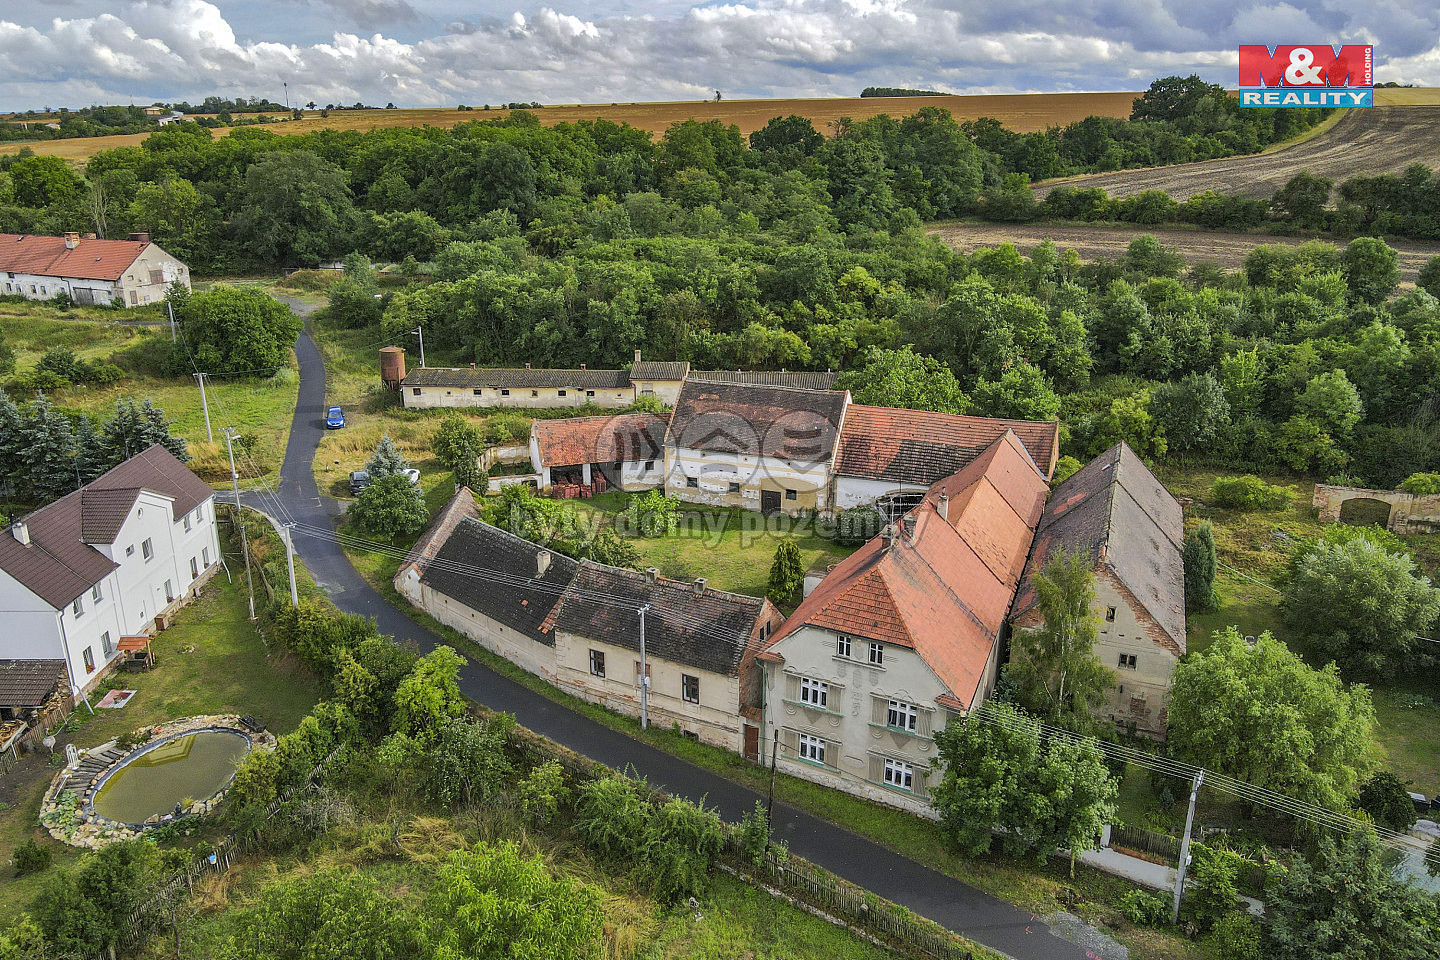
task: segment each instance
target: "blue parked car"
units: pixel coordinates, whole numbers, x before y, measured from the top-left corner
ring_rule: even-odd
[[[345,427],[346,423],[342,408],[339,406],[330,406],[327,411],[325,421],[325,425],[327,429],[340,429]]]

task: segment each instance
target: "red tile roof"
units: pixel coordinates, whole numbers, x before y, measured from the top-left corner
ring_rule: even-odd
[[[1033,532],[1044,507],[1048,484],[1013,431],[1006,431],[961,471],[933,485],[923,502],[905,518],[914,524],[913,532],[899,534],[888,546],[882,536],[873,539],[827,575],[766,646],[767,659],[776,659],[775,645],[806,624],[913,648],[947,687],[952,698],[968,710],[975,698],[1022,572]]]
[[[1051,476],[1058,454],[1058,423],[1025,421],[954,415],[929,411],[880,407],[852,404],[847,412],[840,440],[836,473],[846,476],[930,484],[959,470],[1009,430],[1014,431],[1042,473]]]
[[[65,237],[0,234],[0,271],[47,276],[114,281],[119,279],[141,253],[150,245],[149,241],[81,239],[75,249],[67,249]]]
[[[532,429],[537,442],[542,466],[569,466],[579,464],[658,459],[664,442],[668,421],[665,417],[649,414],[620,414],[622,415],[534,421]]]

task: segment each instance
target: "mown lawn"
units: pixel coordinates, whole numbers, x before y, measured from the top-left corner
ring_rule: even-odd
[[[63,763],[65,743],[92,748],[145,725],[193,715],[248,712],[278,732],[290,731],[318,700],[319,688],[314,678],[287,655],[269,655],[259,632],[248,620],[242,564],[235,557],[230,567],[237,575],[232,585],[222,571],[209,583],[199,599],[180,614],[175,625],[155,639],[156,670],[141,674],[115,673],[91,698],[96,703],[110,687],[138,691],[122,710],[96,710],[92,716],[82,704],[59,735],[53,764],[43,749],[29,755],[0,779],[0,921],[25,908],[53,870],[16,880],[10,863],[14,848],[32,835],[51,846],[58,864],[72,863],[79,853],[50,839],[38,826],[39,803],[48,784]]]

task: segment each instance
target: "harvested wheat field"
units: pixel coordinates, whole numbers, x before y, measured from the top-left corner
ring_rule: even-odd
[[[1415,162],[1440,168],[1440,89],[1377,89],[1375,102],[1395,104],[1348,111],[1334,124],[1317,135],[1255,155],[1068,178],[1064,183],[1081,188],[1101,188],[1114,197],[1131,196],[1146,190],[1161,190],[1180,201],[1208,190],[1251,197],[1270,197],[1295,174],[1304,171],[1340,182],[1356,174],[1372,175],[1400,172]],[[1056,182],[1037,186],[1037,194],[1043,196]]]
[[[1299,244],[1308,239],[1239,232],[1153,228],[1128,226],[961,223],[943,223],[930,226],[930,231],[961,253],[1011,242],[1025,254],[1043,240],[1051,238],[1059,249],[1074,249],[1083,260],[1114,259],[1124,254],[1130,241],[1143,234],[1153,235],[1165,245],[1177,249],[1189,264],[1210,262],[1226,269],[1238,269],[1251,249],[1264,244]],[[1398,252],[1403,285],[1413,285],[1418,271],[1429,258],[1440,255],[1440,243],[1387,239],[1387,243]]]
[[[659,134],[675,123],[690,119],[737,124],[744,135],[764,126],[772,117],[796,114],[809,118],[822,133],[831,133],[831,125],[842,118],[863,119],[882,114],[906,117],[927,106],[946,108],[958,121],[989,116],[1020,132],[1034,132],[1057,124],[1064,125],[1092,115],[1128,117],[1137,92],[922,97],[707,101],[548,106],[534,111],[544,125],[604,118]],[[263,129],[280,134],[305,133],[322,129],[357,130],[429,126],[449,128],[461,122],[506,117],[508,110],[485,111],[478,107],[470,112],[451,109],[419,109],[332,111],[328,118],[309,112],[304,119],[265,124]],[[148,134],[39,141],[28,145],[39,155],[53,155],[78,162],[106,149],[139,144]],[[14,153],[27,143],[0,143],[0,153]],[[214,130],[217,136],[227,135],[232,128]]]

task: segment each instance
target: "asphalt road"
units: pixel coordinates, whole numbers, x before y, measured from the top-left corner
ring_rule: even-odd
[[[796,854],[975,941],[1022,960],[1095,960],[1097,955],[1054,935],[1033,915],[818,818],[777,801],[773,827]],[[632,769],[658,787],[717,808],[724,818],[736,821],[762,798],[751,790],[584,717],[473,661],[461,671],[460,687],[467,696],[493,710],[513,713],[521,724],[615,769]],[[308,333],[302,333],[296,347],[300,368],[299,396],[278,489],[286,511],[295,522],[330,529],[339,507],[319,491],[311,465],[324,430],[325,376],[321,355]],[[381,631],[429,650],[441,643],[440,638],[391,605],[359,576],[335,541],[296,534],[295,547],[310,573],[342,610],[375,618]],[[291,300],[298,313],[310,310]]]

